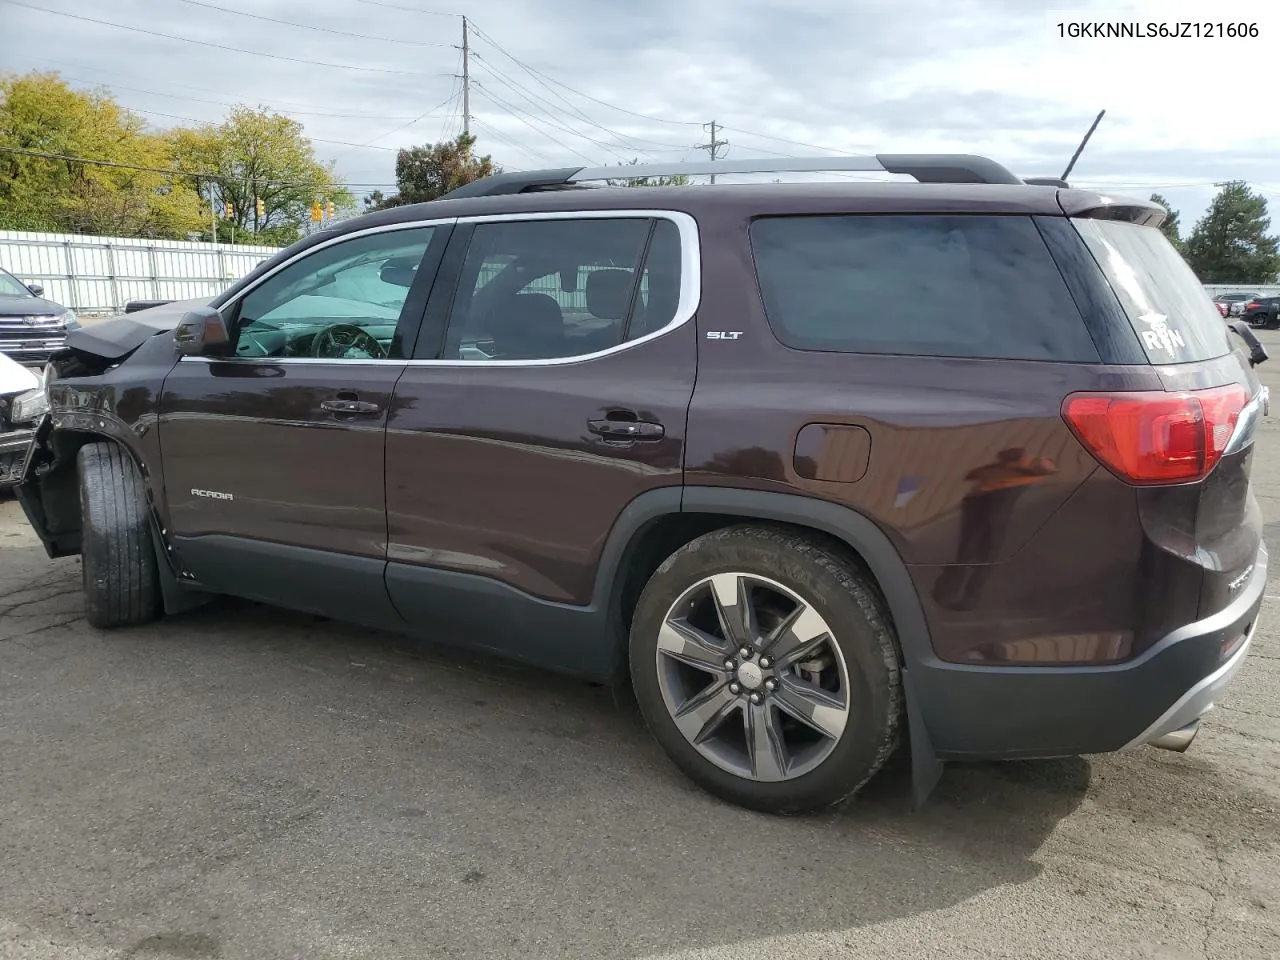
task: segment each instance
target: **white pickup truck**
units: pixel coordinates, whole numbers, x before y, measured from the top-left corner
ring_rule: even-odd
[[[47,398],[42,377],[34,370],[20,364],[4,354],[0,354],[0,490],[6,489],[19,481],[36,436],[36,428],[47,410]]]

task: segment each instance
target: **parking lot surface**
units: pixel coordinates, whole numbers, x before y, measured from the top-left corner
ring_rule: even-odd
[[[1275,958],[1280,950],[1280,560],[1280,416],[1261,427],[1253,473],[1273,560],[1262,626],[1236,684],[1184,756],[1144,747],[1126,754],[1041,762],[950,767],[925,810],[909,812],[907,769],[896,762],[849,808],[835,815],[780,820],[724,805],[685,782],[649,739],[628,696],[515,667],[411,646],[399,639],[246,603],[225,601],[140,629],[101,633],[82,620],[78,560],[48,561],[12,499],[0,499],[0,958],[455,958],[459,957],[690,958]],[[1261,333],[1276,359],[1260,370],[1280,398],[1280,333]]]

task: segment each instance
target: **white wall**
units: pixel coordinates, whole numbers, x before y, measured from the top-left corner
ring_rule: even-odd
[[[141,299],[175,300],[214,296],[278,251],[275,247],[9,231],[0,231],[0,265],[24,282],[42,284],[47,298],[85,314],[120,312],[127,301]]]

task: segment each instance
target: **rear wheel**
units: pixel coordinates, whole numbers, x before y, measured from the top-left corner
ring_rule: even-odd
[[[143,623],[155,619],[161,611],[157,561],[150,533],[144,482],[134,461],[119,445],[108,441],[83,445],[78,454],[82,524],[81,556],[86,619],[95,627],[106,628]]]
[[[747,526],[720,530],[698,538],[675,553],[654,574],[641,595],[631,630],[631,670],[638,701],[652,733],[683,772],[709,791],[734,803],[767,812],[796,813],[830,806],[850,796],[876,773],[895,748],[902,705],[896,645],[879,595],[854,563],[824,542],[789,530]]]

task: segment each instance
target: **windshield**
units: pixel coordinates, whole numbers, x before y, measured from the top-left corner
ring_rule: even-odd
[[[1121,221],[1080,218],[1073,221],[1109,281],[1152,364],[1181,363],[1211,359],[1231,352],[1227,326],[1200,281],[1159,229]]]
[[[17,297],[30,298],[33,296],[24,284],[7,272],[0,268],[0,296],[7,297]]]

